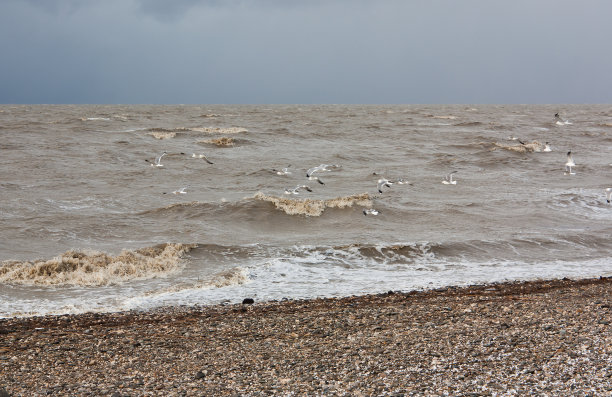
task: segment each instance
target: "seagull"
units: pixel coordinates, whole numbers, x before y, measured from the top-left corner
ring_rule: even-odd
[[[551,152],[552,150],[549,144],[549,142],[546,142],[545,145],[544,149],[541,151],[546,152]]]
[[[379,192],[379,193],[383,193],[382,188],[386,186],[387,187],[391,187],[391,186],[394,182],[384,178],[382,178],[377,181],[377,188]]]
[[[312,192],[312,190],[309,186],[305,185],[300,185],[292,189],[286,188],[285,190],[285,194],[299,194],[299,190],[303,189],[309,191],[307,192]]]
[[[453,180],[453,174],[457,172],[458,171],[453,171],[449,173],[442,182],[444,184],[452,184],[454,185],[458,182],[455,180]]]
[[[574,175],[576,174],[572,172],[572,167],[576,166],[575,165],[571,153],[571,151],[568,151],[567,156],[567,160],[565,166],[565,170],[566,170],[565,174]]]
[[[188,192],[184,191],[191,186],[189,185],[184,187],[183,187],[178,190],[173,191],[172,193],[176,195],[177,194],[185,194]]]
[[[612,188],[605,188],[606,196],[607,203],[611,203],[612,197]]]
[[[379,214],[381,212],[375,209],[371,208],[369,209],[364,209],[363,212],[364,216],[370,215],[374,215],[374,216]]]
[[[412,182],[409,181],[403,178],[401,178],[397,180],[394,182],[401,185],[404,184],[412,185]]]
[[[212,164],[214,163],[207,159],[207,157],[203,154],[199,154],[193,153],[192,156],[192,158],[195,158],[202,159],[208,163],[208,164]]]
[[[288,167],[283,168],[280,170],[272,169],[272,171],[276,173],[278,175],[287,175],[291,174],[291,170],[290,172],[289,169],[291,166],[291,165],[286,166]]]
[[[336,165],[320,164],[322,165],[308,169],[306,175],[309,179],[311,177],[313,173],[323,171],[331,171],[331,169],[340,168],[340,165]]]
[[[325,183],[319,178],[315,176],[311,176],[307,178],[310,180],[313,180],[318,182],[320,184],[325,185]]]
[[[162,163],[161,165],[161,160],[164,156],[168,154],[165,150],[161,155],[156,158],[154,163],[150,163],[151,162],[147,159],[144,160],[147,162],[149,162],[151,166],[156,167],[163,167]]]
[[[171,193],[176,195],[177,194],[187,194],[186,189],[191,187],[191,185],[188,185],[172,192]],[[165,191],[163,194],[167,194]]]

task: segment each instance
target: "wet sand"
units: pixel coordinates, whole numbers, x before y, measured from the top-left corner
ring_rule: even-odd
[[[202,307],[172,307],[151,311],[0,319],[0,395],[21,396],[54,395],[96,396],[185,395],[456,395],[612,395],[612,277],[583,280],[556,280],[510,283],[442,289],[424,292],[392,293],[335,299],[320,299]]]

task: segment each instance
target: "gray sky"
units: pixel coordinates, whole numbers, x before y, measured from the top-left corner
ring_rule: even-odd
[[[0,0],[0,103],[113,103],[194,104],[329,103],[364,104],[425,103],[612,103],[612,0],[371,0],[257,0]]]

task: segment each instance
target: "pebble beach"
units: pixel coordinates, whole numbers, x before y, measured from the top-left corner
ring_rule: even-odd
[[[107,396],[302,395],[481,396],[542,395],[612,396],[612,278],[601,277],[596,279],[531,281],[444,288],[435,290],[323,299],[258,302],[251,304],[161,308],[156,310],[0,319],[0,396]]]

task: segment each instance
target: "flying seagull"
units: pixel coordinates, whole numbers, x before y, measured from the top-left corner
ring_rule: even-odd
[[[444,184],[452,184],[454,185],[458,182],[455,180],[453,180],[453,174],[457,172],[458,171],[453,171],[448,174],[447,174],[445,178],[442,182]]]
[[[175,195],[180,194],[187,194],[186,189],[191,187],[191,185],[187,185],[187,186],[182,187],[179,189],[172,192],[170,193]],[[165,191],[163,194],[167,194]]]
[[[307,170],[306,176],[309,178],[311,177],[313,173],[317,172],[326,171],[330,171],[333,169],[340,168],[340,165],[335,165],[321,164],[318,166],[314,167]]]
[[[309,186],[305,185],[300,185],[292,189],[287,188],[286,190],[285,188],[285,194],[299,194],[299,190],[301,190],[303,189],[309,192],[312,192],[312,190]]]
[[[154,163],[152,163],[147,159],[145,159],[145,161],[150,163],[151,166],[156,167],[163,167],[162,163],[161,165],[161,160],[164,156],[168,154],[165,150],[162,154],[155,159]]]
[[[394,182],[384,178],[382,178],[377,181],[377,188],[379,192],[379,193],[383,193],[382,188],[386,186],[387,187],[391,187],[391,186]]]
[[[192,159],[193,158],[203,159],[205,161],[209,164],[214,164],[203,154],[199,154],[193,153],[192,155]]]
[[[576,174],[572,172],[572,167],[575,167],[575,164],[572,157],[571,151],[568,151],[567,156],[567,160],[565,164],[565,170],[566,170],[565,174],[574,175]]]
[[[287,175],[291,174],[291,170],[290,172],[289,169],[291,166],[292,165],[288,165],[287,167],[280,169],[282,170],[272,169],[273,173],[274,172],[278,175]]]

